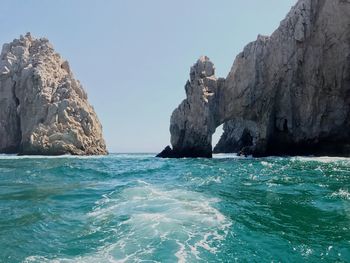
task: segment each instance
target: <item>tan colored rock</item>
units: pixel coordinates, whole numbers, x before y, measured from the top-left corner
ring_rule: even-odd
[[[55,51],[46,38],[35,39],[28,32],[26,36],[16,39],[12,43],[4,44],[0,58],[0,152],[5,153],[33,154],[56,155],[65,154],[84,155],[107,154],[105,143],[103,138],[101,125],[92,106],[87,102],[87,96],[80,83],[75,79],[67,61],[63,60]]]

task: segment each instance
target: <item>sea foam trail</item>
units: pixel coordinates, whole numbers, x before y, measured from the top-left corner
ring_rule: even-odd
[[[168,190],[139,180],[134,187],[128,188],[118,194],[114,192],[104,196],[97,202],[95,208],[87,216],[92,223],[92,231],[110,231],[110,235],[115,235],[115,242],[104,246],[97,252],[93,254],[70,259],[68,258],[51,260],[33,256],[27,258],[25,262],[140,262],[145,259],[149,262],[191,262],[205,258],[210,254],[214,256],[220,249],[220,244],[225,239],[232,222],[214,207],[220,199],[207,197],[196,192],[178,189]],[[160,255],[166,248],[169,253],[164,254],[164,258],[155,257],[154,255]],[[114,217],[125,219],[115,224]]]

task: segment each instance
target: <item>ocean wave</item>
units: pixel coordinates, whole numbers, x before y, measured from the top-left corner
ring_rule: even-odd
[[[6,154],[0,154],[0,160],[5,159],[3,160],[8,160],[27,159],[93,159],[104,158],[107,156],[101,155],[86,156],[68,155],[59,155],[55,156],[35,155],[24,155]]]
[[[272,168],[273,166],[273,164],[269,162],[263,161],[261,161],[261,164],[266,167],[268,168]]]
[[[70,154],[62,155],[56,155],[52,156],[48,155],[28,155],[6,154],[0,154],[0,160],[3,159],[7,160],[10,159],[67,159],[65,158],[74,159],[102,159],[100,158],[106,159],[110,158],[115,159],[136,159],[140,160],[140,158],[151,158],[155,156],[154,154],[144,153],[112,153],[108,155],[68,155]]]
[[[296,157],[292,157],[291,160],[294,161],[300,161],[307,162],[314,161],[324,163],[330,163],[337,162],[341,161],[350,162],[350,158],[348,157],[330,157],[326,156],[320,157],[309,157],[300,156]]]
[[[338,190],[337,192],[333,192],[331,195],[331,197],[339,197],[343,199],[350,200],[350,194],[348,190],[346,189],[347,190],[343,189]]]
[[[216,159],[231,159],[229,158],[236,159],[241,159],[254,158],[251,155],[247,156],[247,157],[239,155],[236,154],[238,153],[221,153],[219,154],[213,154],[213,158]]]

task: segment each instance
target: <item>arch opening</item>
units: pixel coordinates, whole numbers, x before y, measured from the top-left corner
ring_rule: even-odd
[[[215,131],[213,135],[212,136],[212,146],[213,152],[216,145],[217,145],[221,138],[224,133],[224,128],[223,130],[224,124],[222,124],[218,126]]]

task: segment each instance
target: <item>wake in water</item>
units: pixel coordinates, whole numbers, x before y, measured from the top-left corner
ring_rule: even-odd
[[[208,198],[198,193],[184,190],[165,190],[140,180],[138,180],[133,187],[129,187],[120,193],[113,191],[97,201],[92,211],[86,215],[91,223],[91,233],[102,232],[112,236],[116,239],[115,243],[100,247],[98,252],[83,257],[79,256],[71,259],[59,259],[64,262],[113,262],[117,261],[124,262],[139,262],[152,259],[157,253],[159,262],[169,261],[178,262],[192,262],[205,259],[210,254],[215,255],[226,236],[232,222],[212,206],[220,200],[213,198]],[[42,257],[32,256],[27,258],[24,262],[34,262],[51,261]]]
[[[220,155],[213,159],[159,159],[149,155],[133,155],[123,154],[103,157],[35,157],[0,156],[0,163],[0,262],[164,262],[304,262],[333,261],[346,262],[350,257],[349,247],[350,235],[350,158],[328,158],[298,157],[288,158],[274,157],[259,159]]]
[[[116,198],[114,198],[115,193],[105,196],[97,205],[89,216],[95,218],[95,224],[99,227],[101,222],[111,216],[117,215],[125,218],[117,227],[115,231],[120,237],[117,242],[107,249],[117,258],[129,259],[133,261],[144,260],[158,251],[167,251],[164,260],[171,258],[171,254],[181,262],[188,260],[201,259],[202,252],[215,254],[220,245],[220,241],[224,240],[231,223],[227,218],[211,205],[219,201],[216,199],[209,199],[195,192],[180,190],[164,190],[156,187],[143,181],[138,181],[136,186],[125,190]],[[157,243],[157,246],[151,246],[152,243]],[[135,239],[138,243],[135,247]]]

